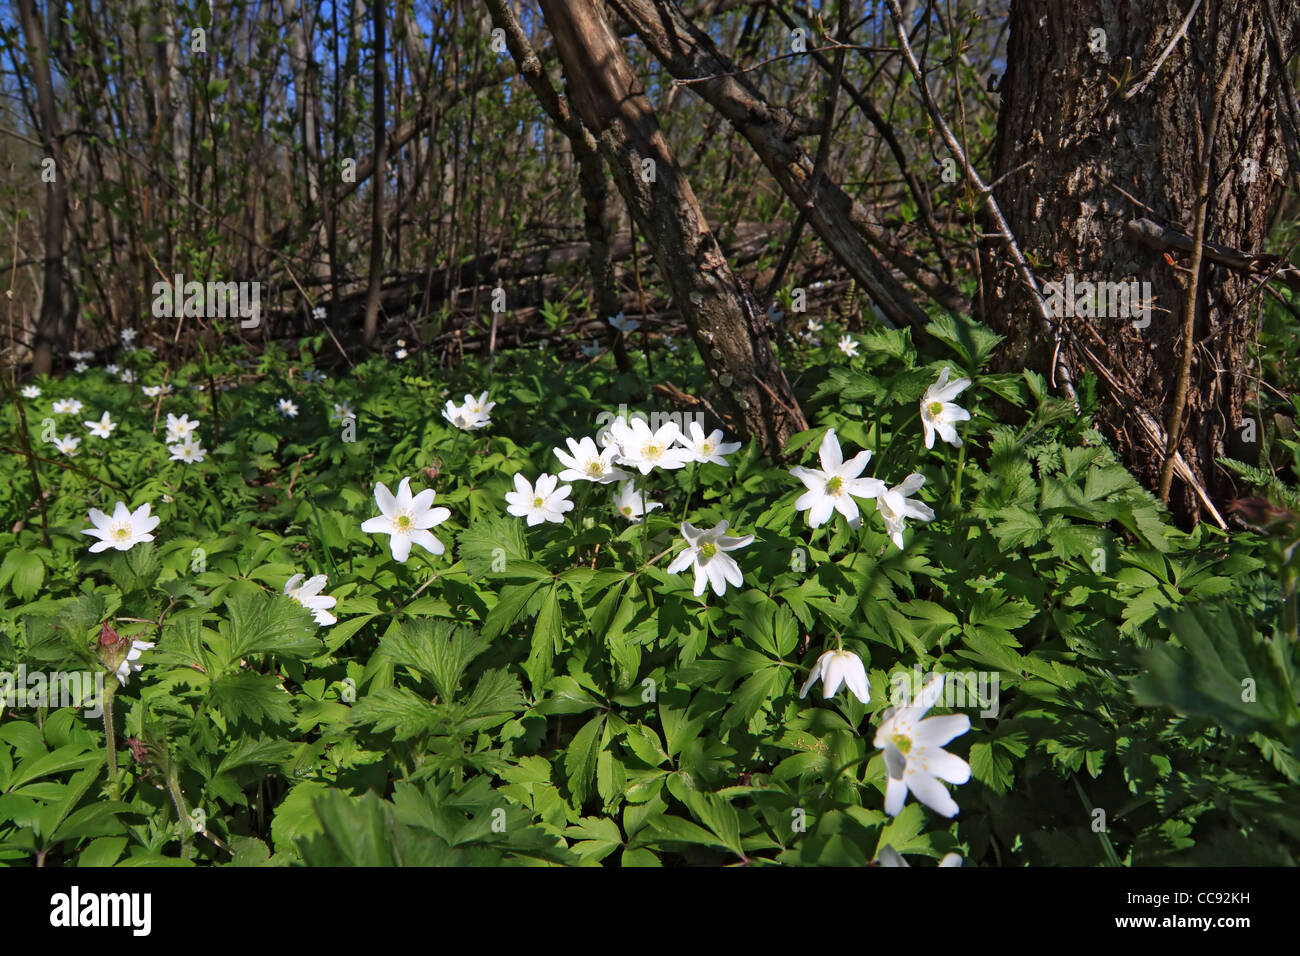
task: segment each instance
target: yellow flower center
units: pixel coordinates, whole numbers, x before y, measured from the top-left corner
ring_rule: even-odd
[[[533,500],[533,508],[541,508],[543,505],[543,499],[539,496],[535,496]]]
[[[399,531],[406,531],[410,529],[412,525],[412,521],[409,515],[405,514],[400,514],[395,520],[395,524]]]
[[[623,506],[620,512],[626,516],[632,516],[632,509],[628,506]]]
[[[896,734],[891,737],[891,741],[898,750],[905,755],[909,753],[912,746],[912,741],[908,736],[901,734]]]
[[[589,475],[594,476],[600,476],[603,472],[603,468],[599,459],[592,459],[587,465],[586,470]]]
[[[836,495],[841,493],[843,485],[843,479],[838,476],[834,476],[826,481],[825,490],[827,494]]]
[[[716,554],[718,550],[717,546],[711,543],[705,542],[699,546],[700,553],[706,561],[710,559]]]
[[[112,532],[113,536],[119,540],[126,541],[130,536],[130,530],[128,526],[118,525],[113,528]]]
[[[715,449],[715,445],[711,442],[706,441],[702,445],[702,449],[705,455],[711,455]]]
[[[941,416],[943,411],[943,403],[936,401],[932,401],[928,406],[928,413],[933,418],[937,418]]]
[[[652,443],[644,446],[643,451],[644,456],[648,459],[656,459],[661,456],[663,450],[662,446]]]

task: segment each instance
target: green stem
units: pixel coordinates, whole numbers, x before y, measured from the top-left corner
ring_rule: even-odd
[[[952,502],[955,511],[959,511],[960,507],[962,480],[967,448],[967,444],[964,440],[963,434],[963,442],[959,451],[956,473],[953,484],[953,491]]]
[[[118,794],[117,769],[113,711],[112,701],[116,689],[114,685],[109,685],[105,693],[103,705],[103,719],[105,731],[106,752],[110,799],[117,800]]]
[[[679,524],[685,521],[687,511],[696,491],[697,483],[697,464],[693,462],[688,465],[690,472],[690,489],[683,503],[682,511],[679,520]]]
[[[179,784],[178,770],[169,758],[166,776],[167,788],[177,812],[180,825],[182,849],[182,859],[188,859],[190,854],[190,829],[191,823],[185,801]]]

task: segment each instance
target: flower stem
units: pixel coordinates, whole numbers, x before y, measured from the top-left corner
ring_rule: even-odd
[[[689,505],[695,494],[697,482],[697,464],[693,462],[689,464],[690,476],[690,489],[683,503],[682,511],[679,519],[679,523],[684,522]]]
[[[117,768],[113,710],[112,702],[116,687],[110,684],[105,693],[103,705],[103,718],[105,733],[107,768],[110,799],[116,800],[118,796]]]

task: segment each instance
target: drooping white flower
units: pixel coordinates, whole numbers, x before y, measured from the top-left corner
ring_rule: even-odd
[[[476,430],[490,425],[490,413],[497,403],[487,401],[488,392],[484,391],[476,400],[471,394],[465,394],[465,401],[460,407],[448,400],[442,416],[461,430]]]
[[[75,414],[79,413],[82,407],[82,403],[78,400],[74,398],[58,400],[53,403],[52,410],[54,414]]]
[[[78,361],[74,366],[74,372],[80,374],[86,372],[89,368],[88,364],[83,361]]]
[[[646,513],[663,507],[661,503],[646,500],[644,491],[635,488],[633,481],[627,480],[620,485],[614,496],[614,505],[619,514],[633,523],[639,523]]]
[[[281,398],[278,402],[278,408],[282,415],[286,417],[297,417],[298,413],[298,406],[290,400]]]
[[[848,357],[856,357],[858,354],[858,343],[851,336],[845,335],[839,339],[838,344],[839,349]]]
[[[808,510],[808,526],[815,528],[826,522],[834,511],[839,511],[847,520],[852,529],[860,527],[860,514],[855,498],[867,499],[876,497],[887,488],[879,479],[859,477],[873,454],[868,450],[862,451],[845,463],[837,436],[833,428],[827,431],[819,447],[820,470],[797,466],[790,469],[790,473],[804,484],[807,490],[795,503],[796,511]]]
[[[896,817],[902,810],[909,791],[921,802],[943,816],[951,818],[960,809],[939,780],[959,785],[970,780],[971,770],[966,761],[942,749],[945,744],[970,729],[970,718],[963,714],[922,718],[941,696],[944,674],[936,674],[925,684],[915,704],[909,705],[905,698],[902,706],[888,709],[874,739],[874,746],[883,749],[888,777],[885,798],[885,812]]]
[[[168,450],[172,453],[169,460],[177,460],[187,463],[200,463],[205,460],[206,450],[192,438],[188,437],[180,443],[168,446]]]
[[[553,449],[553,453],[566,467],[558,476],[561,480],[568,481],[584,480],[604,484],[628,478],[628,473],[615,466],[613,462],[619,451],[615,446],[598,451],[595,441],[589,437],[585,437],[576,442],[573,438],[565,438],[570,452],[566,453],[557,447]]]
[[[111,434],[117,427],[117,423],[111,421],[109,411],[104,411],[99,421],[83,421],[83,424],[89,429],[92,436],[103,438],[109,438]]]
[[[126,686],[131,671],[141,672],[142,665],[138,662],[144,651],[149,650],[155,647],[155,643],[133,640],[130,649],[115,671],[115,675],[121,685]]]
[[[689,435],[680,435],[679,440],[683,447],[690,452],[691,460],[702,463],[713,463],[728,466],[724,456],[733,453],[741,447],[741,442],[723,443],[724,432],[720,429],[716,429],[706,437],[702,428],[698,422],[692,421],[689,424]]]
[[[970,413],[951,401],[972,383],[970,379],[961,378],[949,383],[949,368],[945,366],[934,384],[929,387],[920,402],[921,418],[924,431],[925,448],[933,448],[935,433],[944,441],[955,447],[960,447],[963,443],[956,430],[955,423],[970,420]]]
[[[337,618],[327,610],[337,604],[336,598],[319,594],[327,584],[327,576],[323,574],[317,575],[303,582],[305,575],[299,572],[289,579],[284,586],[284,595],[311,611],[316,623],[322,626],[328,626],[336,623]]]
[[[75,453],[79,444],[81,439],[68,434],[62,438],[55,436],[53,443],[58,451],[63,454],[71,456]]]
[[[573,502],[566,500],[572,489],[570,485],[557,486],[559,480],[556,476],[543,473],[538,477],[535,486],[527,481],[520,473],[515,473],[514,478],[515,491],[506,493],[505,497],[508,504],[508,513],[517,517],[525,517],[530,528],[545,521],[563,523],[565,513],[573,509]]]
[[[30,385],[23,388],[21,393],[24,398],[32,399],[38,398],[41,394],[40,388],[34,385]]]
[[[125,503],[118,501],[111,517],[97,509],[90,509],[88,517],[94,527],[90,529],[83,529],[81,533],[101,539],[90,546],[91,553],[98,553],[111,547],[120,551],[127,551],[136,544],[153,540],[152,530],[159,524],[159,517],[150,515],[151,505],[147,502],[133,512],[129,511]]]
[[[695,578],[693,591],[696,596],[701,596],[710,584],[715,594],[722,596],[725,592],[727,583],[737,586],[743,585],[743,575],[736,561],[725,553],[747,546],[754,540],[754,536],[732,537],[724,535],[729,523],[724,520],[712,529],[699,529],[686,522],[681,525],[682,534],[688,545],[666,569],[667,573],[678,573],[694,565]]]
[[[427,489],[414,496],[410,493],[408,477],[401,480],[395,497],[382,482],[376,483],[375,498],[381,514],[362,522],[361,531],[391,535],[389,545],[394,559],[404,563],[409,556],[412,544],[417,544],[436,555],[443,554],[446,546],[428,530],[450,517],[450,510],[444,507],[433,507],[435,493],[433,489]]]
[[[331,415],[332,420],[341,420],[351,419],[355,420],[357,416],[355,411],[352,407],[349,402],[345,401],[340,403],[334,403]]]
[[[620,416],[608,427],[608,442],[618,447],[620,463],[638,469],[644,476],[655,468],[681,469],[690,458],[690,453],[677,445],[682,436],[676,423],[669,421],[653,432],[644,419],[637,417],[630,422]]]
[[[119,334],[122,342],[124,346],[131,346],[137,336],[136,329],[127,327],[121,330]]]
[[[902,533],[905,529],[905,519],[909,517],[924,521],[932,521],[935,516],[934,511],[922,501],[907,496],[922,487],[925,481],[924,477],[918,473],[912,473],[894,488],[881,491],[876,497],[878,511],[884,520],[888,533],[893,541],[901,550],[904,546]]]
[[[636,320],[626,319],[622,311],[615,316],[607,318],[608,323],[616,330],[624,334],[629,334],[639,328],[641,324]]]
[[[812,686],[820,678],[823,683],[823,698],[828,699],[834,696],[842,683],[864,704],[869,702],[870,692],[868,680],[863,662],[854,652],[840,650],[824,652],[816,661],[807,680],[802,687],[799,695],[802,700]]]
[[[117,375],[120,371],[120,367],[116,364],[109,363],[111,364],[106,365],[105,370],[108,374],[113,375]]]

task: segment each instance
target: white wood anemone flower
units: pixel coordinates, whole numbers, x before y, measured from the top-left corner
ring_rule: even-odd
[[[797,466],[790,469],[791,474],[802,482],[808,490],[794,503],[797,511],[808,511],[808,526],[815,528],[826,522],[836,510],[847,519],[850,527],[856,530],[862,521],[855,498],[875,498],[886,490],[886,486],[880,479],[859,477],[873,454],[868,450],[862,451],[845,463],[837,436],[833,428],[827,431],[819,447],[820,470]]]
[[[168,450],[171,454],[169,460],[175,460],[187,463],[200,463],[205,460],[206,450],[197,442],[193,438],[187,437],[179,443],[167,446]]]
[[[58,451],[69,456],[73,455],[76,451],[81,439],[70,434],[60,438],[55,436],[53,443]]]
[[[297,417],[299,410],[296,404],[290,400],[281,398],[278,402],[278,408],[282,415],[286,417]]]
[[[879,849],[874,864],[885,867],[911,867],[904,858],[888,844]],[[943,868],[961,867],[963,859],[959,853],[951,852],[944,855],[937,866]]]
[[[902,533],[905,529],[905,519],[910,518],[929,522],[935,518],[935,512],[920,500],[906,496],[922,487],[925,481],[924,477],[918,473],[913,473],[892,489],[882,490],[876,497],[878,511],[884,520],[889,535],[900,550],[904,548]]]
[[[408,559],[413,543],[436,555],[443,554],[446,546],[428,530],[448,519],[451,511],[444,507],[433,507],[435,493],[433,489],[427,489],[412,497],[409,485],[410,477],[403,477],[395,496],[381,481],[376,484],[375,499],[382,514],[365,520],[360,527],[363,532],[373,534],[386,534],[390,536],[389,544],[393,559],[403,563]]]
[[[53,403],[52,410],[55,414],[76,414],[80,412],[83,404],[78,400],[74,398],[69,399],[58,400]]]
[[[22,397],[29,399],[33,399],[38,398],[41,394],[40,388],[34,385],[30,385],[22,388]]]
[[[488,392],[484,391],[476,400],[471,394],[466,394],[464,402],[460,407],[448,400],[442,416],[457,428],[469,431],[481,429],[491,424],[490,413],[497,403],[487,401]]]
[[[626,319],[624,313],[622,311],[615,316],[607,318],[608,324],[621,333],[625,334],[629,334],[640,328],[640,324],[637,320],[631,319]]]
[[[816,661],[807,680],[801,688],[799,696],[802,700],[816,681],[821,678],[823,685],[823,699],[831,699],[843,683],[863,704],[869,703],[870,689],[864,664],[858,655],[852,652],[839,649],[823,653]]]
[[[530,527],[546,522],[563,523],[565,513],[575,508],[573,502],[567,499],[572,489],[572,485],[557,486],[559,480],[556,476],[543,473],[538,477],[535,486],[524,478],[521,473],[516,473],[514,477],[515,491],[506,493],[505,497],[508,504],[508,513],[517,517],[524,517]]]
[[[88,517],[94,527],[90,529],[82,529],[81,533],[101,539],[90,546],[89,550],[94,554],[111,548],[121,551],[127,551],[136,544],[153,540],[152,532],[158,525],[161,519],[150,514],[151,506],[148,502],[131,512],[123,501],[118,501],[111,517],[97,509],[90,509]]]
[[[178,418],[173,414],[167,413],[166,438],[167,442],[185,441],[199,426],[199,421],[190,421],[187,413],[182,415]]]
[[[336,598],[320,594],[328,582],[327,576],[322,574],[311,577],[304,582],[305,574],[297,573],[286,582],[283,593],[287,597],[310,611],[317,624],[323,626],[333,625],[338,619],[328,611],[337,604]]]
[[[89,429],[91,436],[108,439],[117,426],[117,423],[111,421],[109,411],[104,411],[99,421],[83,421],[83,424]]]
[[[564,439],[569,449],[569,454],[557,447],[553,449],[554,456],[567,467],[560,472],[558,477],[565,481],[574,481],[581,480],[604,484],[629,478],[628,473],[614,465],[614,459],[619,453],[617,448],[609,447],[599,451],[594,440],[587,436],[576,442],[572,437]]]
[[[671,420],[652,432],[646,421],[639,417],[628,420],[620,416],[609,426],[606,444],[616,446],[619,450],[619,464],[638,469],[643,476],[657,467],[671,470],[683,468],[692,454],[677,444],[682,438],[679,427]]]
[[[692,460],[701,463],[715,463],[729,468],[724,456],[733,453],[741,447],[741,442],[723,443],[724,432],[720,429],[715,429],[706,437],[699,422],[691,421],[688,427],[689,435],[683,433],[679,439],[680,443],[690,454]]]
[[[640,522],[646,513],[661,508],[661,503],[647,500],[644,491],[635,488],[633,481],[627,480],[620,485],[614,496],[614,505],[617,512],[629,521],[635,524]]]
[[[858,354],[858,343],[848,335],[843,335],[838,342],[839,349],[848,357],[856,357]]]
[[[955,428],[955,423],[970,420],[970,413],[951,401],[971,384],[971,379],[963,378],[948,382],[950,370],[946,365],[942,370],[936,382],[928,388],[920,402],[921,419],[924,431],[924,444],[927,449],[932,449],[936,432],[941,439],[954,447],[961,447],[962,441]]]
[[[126,655],[116,669],[115,673],[120,685],[125,686],[132,671],[141,672],[142,665],[138,662],[144,651],[154,649],[156,643],[133,640],[131,646]]]
[[[940,781],[958,785],[968,782],[972,771],[966,761],[942,749],[943,745],[970,729],[969,716],[962,714],[925,718],[925,713],[939,701],[945,676],[937,673],[924,685],[917,701],[912,705],[905,699],[901,706],[888,708],[874,738],[874,746],[883,749],[887,774],[885,812],[896,817],[902,810],[909,791],[922,803],[949,819],[957,814],[959,807]]]
[[[753,534],[740,537],[725,536],[729,523],[725,519],[712,529],[699,529],[686,522],[681,525],[682,534],[688,545],[665,570],[668,574],[679,573],[694,565],[695,580],[693,592],[695,596],[701,596],[710,585],[717,596],[724,595],[727,583],[740,587],[743,583],[743,575],[738,564],[727,552],[748,546],[754,539]]]

